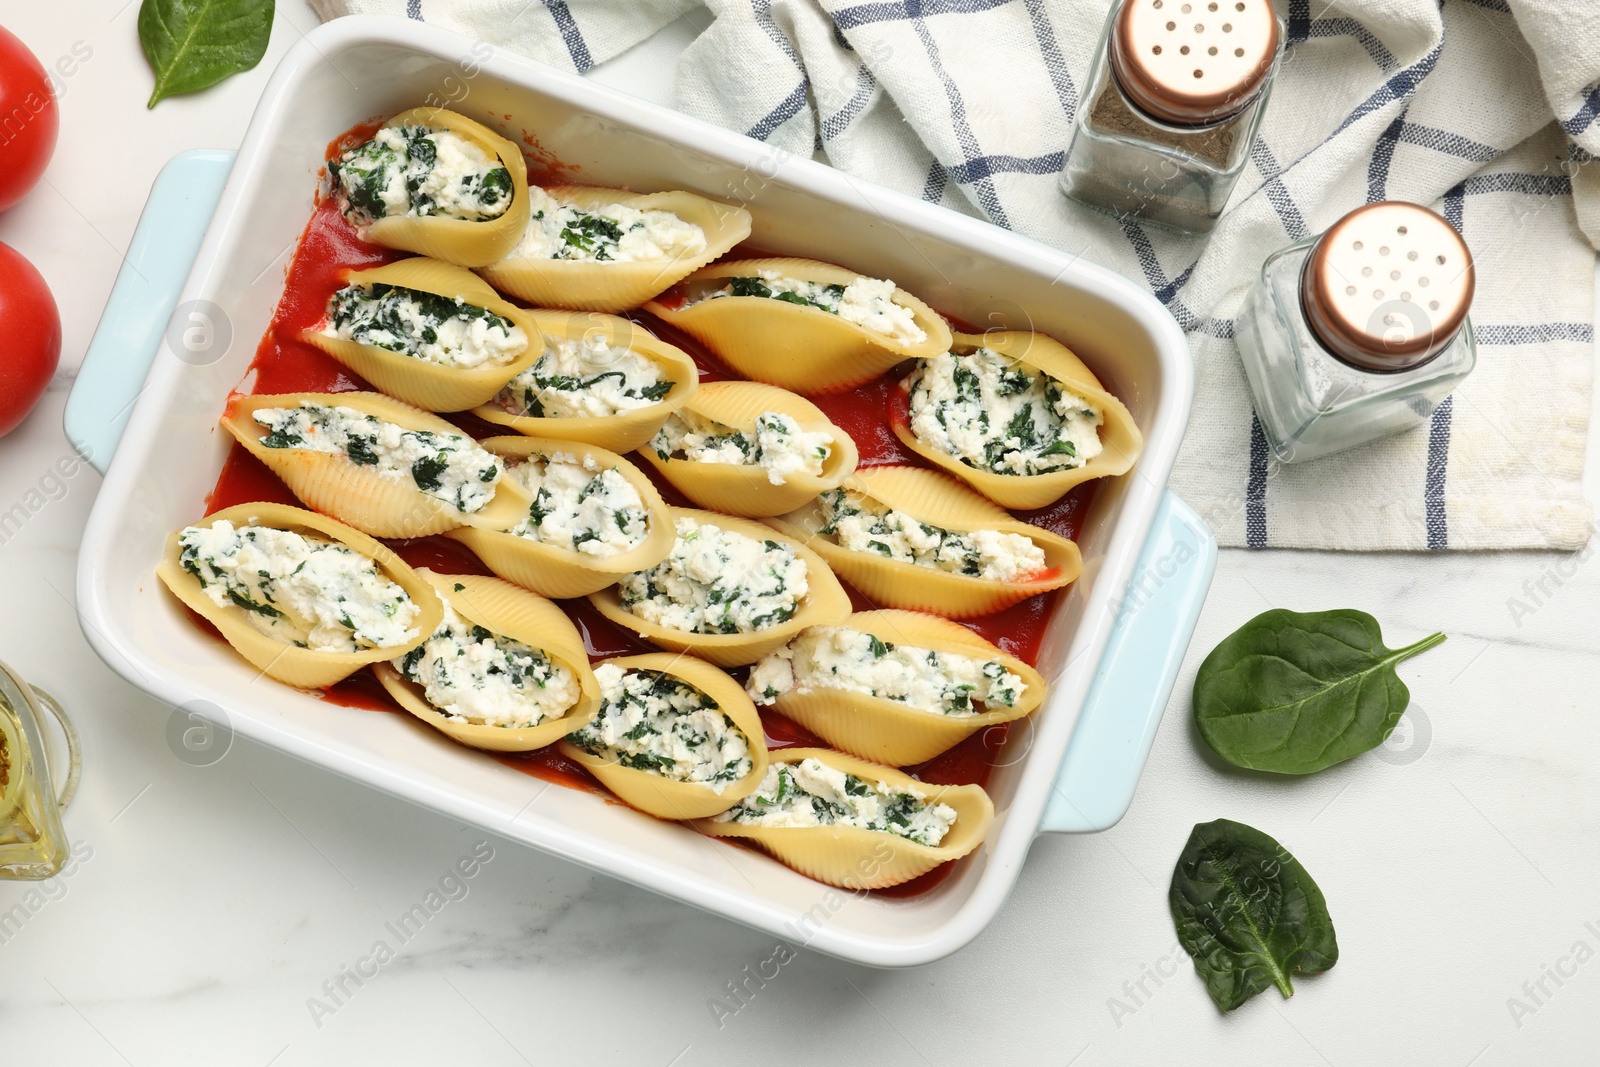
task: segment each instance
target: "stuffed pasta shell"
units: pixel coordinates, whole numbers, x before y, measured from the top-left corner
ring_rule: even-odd
[[[836,625],[811,627],[757,662],[751,669],[746,689],[757,704],[770,706],[840,749],[879,763],[904,767],[929,760],[981,729],[1027,716],[1041,704],[1046,684],[1036,670],[961,625],[930,614],[896,610],[857,612]]]
[[[325,351],[385,393],[430,411],[459,411],[487,402],[511,379],[532,365],[543,350],[542,339],[530,313],[503,300],[474,274],[438,260],[412,258],[366,270],[345,272],[343,286],[331,296],[323,321],[302,333],[302,339]]]
[[[670,414],[687,402],[698,387],[699,371],[690,356],[627,319],[598,313],[539,310],[526,313],[545,337],[545,347],[535,362],[509,380],[499,392],[473,413],[487,421],[533,437],[553,437],[588,442],[616,452],[629,452],[650,440]]]
[[[801,544],[757,522],[704,511],[674,508],[675,541],[666,557],[654,566],[628,575],[612,587],[592,594],[589,599],[604,616],[667,650],[692,653],[721,667],[752,663],[808,626],[838,621],[850,612],[849,598],[822,558]]]
[[[751,217],[745,209],[680,191],[639,194],[621,189],[586,186],[529,186],[530,211],[519,241],[498,261],[480,268],[480,273],[498,289],[538,305],[615,313],[634,308],[720,256],[749,236]]]
[[[790,748],[773,750],[761,785],[730,809],[694,825],[710,836],[743,838],[804,875],[832,885],[852,889],[880,889],[900,884],[971,852],[980,846],[993,820],[994,806],[985,791],[977,785],[943,786],[922,783],[897,770],[826,749]]]
[[[615,794],[636,808],[663,819],[683,820],[707,817],[728,809],[756,788],[766,773],[767,753],[762,724],[753,704],[734,680],[712,665],[689,656],[653,654],[608,660],[594,667],[601,697],[599,711],[589,723],[568,734],[560,743],[562,753],[585,767]]]
[[[1019,509],[1043,508],[1083,481],[1128,472],[1142,450],[1142,435],[1128,410],[1069,349],[1045,335],[1021,331],[996,331],[981,336],[956,334],[950,351],[918,361],[900,386],[906,395],[906,412],[895,412],[890,424],[906,446],[1004,506]]]
[[[706,508],[749,518],[784,514],[828,489],[838,487],[854,470],[859,456],[853,440],[807,400],[786,390],[753,382],[726,381],[703,385],[684,406],[670,416],[650,442],[640,449],[640,455],[691,501]]]
[[[236,651],[267,675],[294,687],[321,688],[339,681],[365,665],[408,653],[438,627],[443,610],[431,587],[388,548],[359,531],[326,516],[278,503],[246,503],[218,511],[170,535],[156,574],[178,599],[214,626]]]
[[[804,393],[837,393],[874,377],[905,359],[929,357],[948,350],[951,334],[943,319],[925,303],[887,280],[868,277],[835,265],[806,259],[777,258],[721,262],[704,268],[645,306],[646,310],[693,335],[742,376]]]
[[[444,419],[376,392],[235,395],[220,422],[243,446],[277,474],[302,502],[376,537],[402,538],[425,536],[464,526],[503,528],[517,523],[530,502],[522,485],[504,477],[504,463]]]
[[[525,159],[517,146],[472,119],[441,108],[419,106],[391,117],[370,139],[341,153],[328,164],[330,188],[343,214],[365,240],[470,267],[491,263],[505,255],[519,241],[529,214]]]
[[[841,488],[824,492],[812,503],[770,523],[774,528],[802,541],[827,559],[838,574],[879,605],[931,612],[958,619],[992,613],[1026,598],[1070,584],[1081,571],[1081,557],[1075,542],[1021,521],[944,474],[919,468],[890,466],[857,471]]]
[[[459,528],[446,534],[469,548],[498,576],[545,596],[567,598],[586,595],[613,584],[632,572],[658,564],[669,552],[675,536],[673,515],[647,477],[621,456],[600,447],[579,442],[539,438],[501,437],[484,440],[481,445],[505,465],[505,479],[521,488],[526,510],[505,529]]]
[[[435,591],[442,607],[442,619],[421,644],[390,661],[373,664],[377,679],[404,709],[462,744],[493,751],[528,751],[545,746],[592,720],[599,704],[599,690],[577,629],[554,603],[494,577],[437,573],[421,567],[415,572]]]

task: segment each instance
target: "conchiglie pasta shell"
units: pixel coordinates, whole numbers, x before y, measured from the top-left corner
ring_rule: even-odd
[[[807,626],[833,624],[850,614],[849,597],[822,557],[794,538],[774,534],[773,530],[759,522],[700,510],[669,508],[674,519],[683,516],[761,541],[770,539],[788,544],[806,565],[808,591],[794,615],[784,623],[761,630],[738,634],[697,634],[664,627],[640,618],[622,607],[616,585],[590,594],[589,601],[608,619],[671,652],[689,652],[724,668],[749,664],[783,644]]]
[[[649,441],[669,415],[690,399],[698,389],[699,371],[690,355],[661,340],[630,320],[596,312],[537,310],[525,312],[551,344],[562,340],[579,341],[598,332],[610,346],[621,346],[661,367],[662,378],[675,384],[657,404],[601,417],[535,417],[513,414],[490,400],[472,412],[486,421],[532,437],[548,437],[587,442],[618,453],[630,452]]]
[[[478,221],[434,216],[396,216],[375,220],[362,236],[367,241],[392,248],[413,252],[469,268],[496,262],[520,242],[528,220],[529,204],[525,159],[517,146],[474,120],[443,108],[419,107],[397,114],[384,124],[390,127],[410,125],[449,130],[501,160],[512,178],[512,203],[498,218]]]
[[[672,299],[650,301],[644,309],[695,336],[742,376],[797,391],[814,394],[840,392],[879,375],[905,359],[930,357],[948,350],[952,334],[942,318],[918,298],[902,289],[895,289],[895,301],[913,311],[916,324],[927,334],[923,343],[903,344],[819,309],[764,297],[722,297],[685,305]],[[795,257],[720,262],[694,273],[681,284],[688,300],[722,287],[730,277],[754,277],[762,270],[775,270],[788,277],[820,283],[847,285],[862,275],[835,265]]]
[[[1100,433],[1103,450],[1081,467],[1035,475],[1008,476],[977,469],[923,442],[900,417],[890,419],[894,433],[910,449],[959,478],[1003,507],[1027,510],[1045,507],[1084,481],[1127,473],[1142,453],[1143,437],[1130,412],[1118,398],[1106,391],[1100,381],[1072,351],[1046,335],[1022,331],[1003,331],[979,335],[955,334],[951,350],[964,353],[981,346],[1008,357],[1027,368],[1053,378],[1100,407],[1104,415]]]
[[[859,470],[842,487],[849,493],[865,496],[893,510],[900,510],[927,524],[958,532],[990,530],[1027,536],[1044,551],[1047,572],[1031,581],[1007,582],[964,575],[842,548],[832,539],[811,532],[823,527],[817,502],[768,523],[814,549],[843,577],[876,604],[963,619],[992,613],[1037,594],[1069,585],[1081,572],[1081,557],[1077,544],[1047,530],[1021,522],[976,492],[940,473],[906,466],[888,466]]]
[[[498,576],[549,598],[564,599],[587,595],[614,583],[628,574],[657,564],[670,552],[675,539],[671,509],[665,504],[649,478],[621,456],[595,445],[546,438],[498,437],[479,442],[485,449],[506,459],[521,460],[560,453],[571,455],[580,462],[590,458],[602,468],[614,468],[639,494],[648,514],[650,528],[645,539],[629,551],[606,557],[592,556],[542,543],[501,530],[462,528],[446,532],[448,536],[467,546]],[[527,516],[526,504],[521,517]]]
[[[334,394],[314,393],[234,395],[220,423],[252,454],[278,475],[303,503],[375,537],[404,538],[426,536],[468,525],[500,530],[516,524],[526,514],[532,500],[522,487],[503,478],[490,501],[482,510],[468,514],[418,490],[410,476],[386,477],[374,467],[354,463],[343,453],[290,448],[268,448],[260,442],[268,431],[251,417],[254,411],[267,408],[291,408],[304,404],[348,407],[411,430],[465,436],[459,428],[439,417],[379,393],[347,392]]]
[[[601,703],[598,684],[589,665],[582,638],[566,615],[552,602],[499,579],[484,576],[446,574],[420,568],[416,571],[462,619],[542,652],[550,660],[572,671],[579,685],[579,699],[562,717],[544,720],[534,727],[516,728],[454,721],[426,700],[424,688],[406,679],[391,661],[374,664],[374,673],[385,688],[408,712],[462,744],[490,751],[519,752],[542,748],[592,721]]]
[[[737,781],[728,783],[720,794],[704,784],[677,781],[649,772],[623,766],[613,760],[590,753],[564,740],[558,746],[563,755],[581,764],[617,796],[635,808],[662,819],[685,820],[704,818],[725,811],[757,788],[766,772],[768,756],[762,723],[756,709],[740,685],[722,671],[689,655],[650,654],[604,661],[625,670],[661,672],[678,679],[710,697],[747,738],[752,770]]]
[[[504,258],[478,271],[500,290],[538,305],[613,313],[635,308],[731,249],[750,235],[751,217],[745,209],[682,191],[636,194],[624,189],[581,186],[548,186],[544,191],[560,202],[589,212],[615,203],[641,210],[665,210],[703,229],[707,245],[700,255],[656,261],[614,262],[511,258]]]
[[[763,517],[783,514],[796,509],[821,492],[839,486],[855,469],[859,456],[852,437],[828,420],[822,411],[801,396],[776,387],[753,382],[729,381],[704,384],[681,409],[753,435],[757,417],[771,411],[793,416],[803,432],[828,432],[834,443],[818,477],[801,471],[786,476],[784,484],[772,485],[764,467],[752,464],[703,463],[686,459],[662,459],[647,442],[638,453],[691,501],[702,507],[744,517]]]
[[[764,849],[784,864],[820,882],[848,889],[883,889],[909,881],[942,864],[966,856],[981,845],[993,821],[994,807],[986,792],[978,785],[942,786],[920,782],[899,771],[827,749],[813,748],[786,748],[770,752],[769,763],[796,763],[812,757],[831,767],[867,781],[920,792],[931,802],[943,803],[956,810],[957,816],[938,847],[931,847],[885,832],[845,826],[793,827],[767,827],[706,819],[695,822],[695,828],[709,836],[746,838]]]
[[[291,686],[309,689],[327,688],[368,664],[391,659],[415,648],[437,629],[442,618],[442,607],[431,586],[387,547],[363,533],[326,516],[287,505],[265,502],[237,504],[197,520],[193,525],[206,526],[225,520],[239,526],[258,526],[290,531],[343,545],[375,562],[381,575],[399,585],[420,609],[414,624],[419,636],[403,644],[351,652],[314,651],[260,632],[246,621],[242,607],[220,608],[206,596],[198,579],[180,566],[180,530],[170,534],[156,574],[180,601],[216,627],[235,650],[266,675]]]
[[[922,763],[944,752],[979,730],[1027,716],[1040,705],[1047,684],[1034,668],[1003,651],[961,625],[931,614],[888,609],[856,613],[837,625],[898,645],[954,653],[985,661],[997,660],[1023,679],[1026,687],[1014,707],[997,706],[974,716],[952,716],[916,708],[902,702],[839,689],[792,690],[776,698],[776,710],[842,750],[874,762],[899,767]]]
[[[327,321],[301,332],[302,339],[326,352],[385,393],[430,411],[448,412],[465,410],[487,402],[512,378],[534,364],[543,352],[543,340],[530,312],[505,301],[473,273],[436,259],[412,258],[366,270],[345,272],[346,286],[384,284],[421,291],[482,307],[520,326],[527,335],[528,347],[512,362],[499,366],[451,367],[347,339],[328,336],[321,332]]]

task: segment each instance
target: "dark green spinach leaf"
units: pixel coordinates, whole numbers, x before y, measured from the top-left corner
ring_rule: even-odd
[[[274,0],[143,0],[138,17],[138,31],[142,47],[155,76],[155,86],[146,107],[152,108],[166,96],[199,91],[258,64],[267,49],[274,15]]]
[[[1396,664],[1446,639],[1440,632],[1397,651],[1385,647],[1377,620],[1363,612],[1347,609],[1304,614],[1274,609],[1256,617],[1219,644],[1203,662],[1196,677],[1193,697],[1194,717],[1202,738],[1221,758],[1239,767],[1290,774],[1315,772],[1375,748],[1392,732],[1409,703],[1409,691],[1395,673]]]
[[[1285,998],[1292,996],[1291,974],[1318,974],[1337,963],[1338,950],[1334,927],[1321,891],[1300,863],[1269,835],[1240,823],[1222,819],[1195,826],[1175,867],[1168,900],[1180,944],[1193,959],[1197,972],[1220,1011],[1231,1011],[1268,986],[1276,986]]]

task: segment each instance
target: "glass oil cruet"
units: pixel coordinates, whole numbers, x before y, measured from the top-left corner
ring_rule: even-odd
[[[46,879],[58,873],[68,857],[69,847],[61,821],[61,813],[70,803],[78,782],[80,759],[78,735],[58,702],[48,694],[29,686],[4,663],[0,663],[0,879]],[[58,722],[65,743],[67,767],[59,792],[53,783],[43,719],[45,711]]]

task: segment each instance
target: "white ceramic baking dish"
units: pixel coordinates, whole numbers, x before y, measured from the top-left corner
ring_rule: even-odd
[[[1204,525],[1164,489],[1189,413],[1193,371],[1178,326],[1145,290],[1094,264],[510,54],[479,60],[486,46],[412,21],[345,18],[317,29],[287,55],[268,84],[235,162],[228,152],[185,153],[159,179],[67,410],[70,437],[107,475],[81,544],[77,601],[84,632],[101,657],[132,683],[170,705],[221,709],[234,731],[413,802],[826,953],[874,965],[903,966],[940,958],[965,944],[996,914],[1038,831],[1105,829],[1126,810],[1210,577],[1215,548]],[[267,680],[189,621],[152,575],[166,533],[198,517],[229,446],[214,424],[231,389],[239,385],[281,292],[284,264],[309,215],[326,144],[351,125],[431,98],[479,118],[508,116],[584,180],[645,190],[680,188],[748,203],[757,247],[833,261],[897,282],[947,313],[976,322],[1032,326],[1067,341],[1128,404],[1147,438],[1137,470],[1098,489],[1080,538],[1086,568],[1052,619],[1038,666],[1054,687],[1028,729],[1015,730],[989,785],[999,814],[987,843],[932,891],[903,900],[836,892],[766,859],[578,791],[545,785],[397,716],[342,709]],[[201,358],[174,348],[197,312],[232,338]]]

